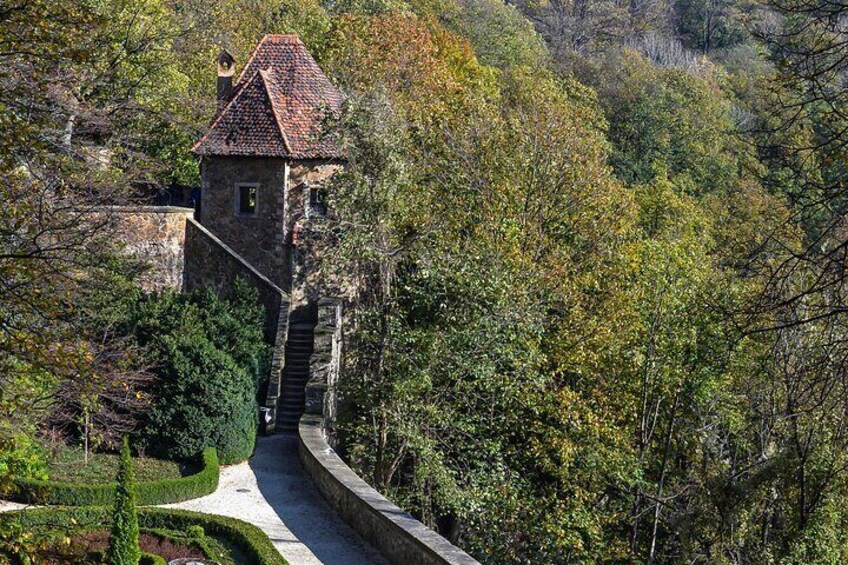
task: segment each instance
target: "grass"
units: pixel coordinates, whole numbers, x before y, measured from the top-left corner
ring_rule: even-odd
[[[119,463],[119,454],[105,453],[89,453],[88,464],[85,463],[83,449],[73,447],[64,447],[54,453],[48,460],[48,475],[50,480],[81,484],[92,484],[113,482],[117,474]],[[198,470],[195,465],[146,457],[135,458],[135,472],[137,481],[147,481],[177,478],[191,474]]]

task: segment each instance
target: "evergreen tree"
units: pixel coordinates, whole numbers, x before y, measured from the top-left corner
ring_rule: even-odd
[[[135,503],[135,495],[133,463],[127,438],[125,438],[121,452],[113,517],[113,522],[106,559],[107,565],[137,565],[141,555],[139,543],[139,530],[137,513]]]

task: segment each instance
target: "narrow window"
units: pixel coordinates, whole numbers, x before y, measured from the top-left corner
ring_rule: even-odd
[[[306,195],[307,198],[306,207],[307,214],[312,213],[320,215],[326,215],[327,209],[323,201],[322,188],[321,186],[310,186]]]
[[[258,184],[241,183],[236,185],[236,198],[235,207],[237,214],[241,215],[250,216],[256,215],[258,202]]]

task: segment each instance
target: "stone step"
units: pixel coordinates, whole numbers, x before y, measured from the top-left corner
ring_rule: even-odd
[[[277,423],[276,430],[278,432],[296,432],[298,428],[298,421],[286,422],[281,421]]]
[[[306,373],[300,375],[288,373],[284,373],[283,378],[281,382],[283,387],[290,386],[290,385],[304,387],[308,381],[310,376]]]
[[[278,402],[276,429],[282,432],[296,431],[299,420],[304,410],[306,398],[305,388],[309,378],[310,360],[314,350],[314,323],[299,322],[293,324],[289,327],[285,347],[285,356],[280,395]]]
[[[310,358],[289,358],[285,360],[285,367],[308,368],[310,362]]]
[[[285,429],[287,427],[296,429],[300,417],[299,415],[291,418],[278,418],[277,423],[277,427]]]

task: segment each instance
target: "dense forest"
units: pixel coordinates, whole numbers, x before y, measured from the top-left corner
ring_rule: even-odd
[[[104,417],[103,430],[149,406],[84,404],[87,388],[117,378],[145,395],[149,352],[138,324],[171,329],[152,349],[170,358],[175,351],[201,356],[187,335],[213,340],[229,327],[229,357],[218,362],[247,383],[265,355],[235,346],[259,339],[233,322],[215,322],[198,311],[171,315],[177,297],[143,298],[121,288],[135,267],[115,259],[107,227],[79,211],[173,186],[199,184],[198,163],[189,150],[215,111],[215,55],[225,46],[242,65],[264,33],[296,33],[348,99],[335,128],[347,146],[348,166],[325,191],[330,210],[319,246],[329,291],[350,302],[338,449],[373,486],[485,563],[843,563],[848,561],[848,305],[846,301],[848,138],[848,3],[840,0],[393,0],[0,0],[0,484],[40,470],[38,443],[59,418]],[[225,321],[239,316],[217,304]]]

